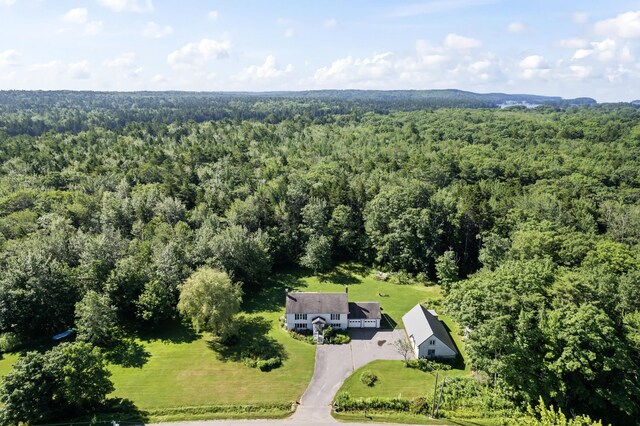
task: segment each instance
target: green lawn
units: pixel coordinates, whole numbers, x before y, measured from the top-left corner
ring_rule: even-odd
[[[401,316],[417,303],[428,301],[429,307],[438,307],[441,299],[439,286],[403,285],[378,281],[369,276],[368,271],[356,265],[343,265],[326,274],[315,276],[304,270],[296,269],[273,275],[264,290],[254,295],[247,295],[244,306],[245,324],[251,338],[270,346],[284,355],[283,366],[268,373],[247,367],[239,360],[238,353],[218,345],[207,335],[197,335],[176,323],[151,336],[135,336],[133,362],[139,366],[127,367],[114,364],[110,366],[115,390],[111,396],[130,399],[139,409],[151,412],[151,419],[161,419],[233,417],[233,413],[189,415],[187,407],[200,407],[220,405],[287,403],[299,399],[309,382],[313,372],[315,353],[315,347],[291,338],[279,325],[279,317],[284,314],[284,289],[304,291],[343,292],[345,285],[349,285],[349,299],[353,301],[380,301],[384,313],[388,315],[393,326],[402,327]],[[9,372],[18,355],[9,354],[0,360],[0,378]],[[398,385],[392,385],[390,377],[381,381],[380,388],[395,394]],[[175,414],[164,417],[174,409]],[[274,416],[282,415],[274,412]]]
[[[210,345],[210,336],[205,335],[189,342],[179,343],[158,339],[142,342],[145,349],[150,355],[146,364],[139,368],[131,367],[127,368],[115,365],[111,367],[113,374],[112,379],[116,389],[112,395],[133,400],[138,407],[145,410],[176,407],[239,404],[252,404],[285,403],[298,399],[305,390],[313,371],[315,351],[313,346],[291,339],[286,332],[273,324],[277,321],[277,315],[275,321],[270,322],[273,326],[267,335],[282,346],[286,355],[283,366],[270,372],[265,372],[245,366],[242,362],[221,352],[216,352]]]
[[[378,360],[370,363],[359,369],[345,381],[339,392],[345,391],[350,393],[352,397],[396,397],[413,398],[433,393],[435,378],[435,373],[428,373],[415,369],[405,367],[403,361]],[[377,375],[378,379],[374,386],[369,387],[360,382],[360,375],[365,370],[369,370]],[[468,376],[467,372],[460,369],[453,369],[448,371],[440,371],[439,376],[439,384],[444,376],[451,377]]]

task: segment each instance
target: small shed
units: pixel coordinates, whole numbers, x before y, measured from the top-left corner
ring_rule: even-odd
[[[439,320],[436,311],[425,309],[422,305],[418,304],[402,317],[406,332],[417,358],[455,358],[457,355],[456,347],[444,324]]]

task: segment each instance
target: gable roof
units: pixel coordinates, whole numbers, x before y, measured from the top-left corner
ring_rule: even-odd
[[[410,337],[412,334],[416,345],[420,345],[432,336],[437,338],[448,347],[457,353],[456,347],[452,340],[443,323],[421,305],[417,304],[408,312],[402,317],[406,332]]]
[[[381,315],[380,304],[377,302],[348,302],[349,310],[349,319],[381,319]]]
[[[347,293],[329,293],[307,292],[291,292],[286,295],[286,313],[290,314],[325,314],[329,313],[340,314],[348,314],[349,310],[348,303],[348,297]]]

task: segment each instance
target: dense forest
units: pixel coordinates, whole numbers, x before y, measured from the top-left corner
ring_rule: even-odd
[[[124,327],[153,327],[176,315],[179,287],[199,266],[225,269],[246,294],[260,290],[271,270],[298,264],[319,272],[345,260],[440,282],[446,297],[446,307],[459,323],[471,329],[467,349],[473,368],[489,377],[496,389],[521,408],[541,398],[570,413],[587,414],[614,424],[635,424],[640,414],[640,173],[640,109],[630,105],[545,105],[535,108],[437,108],[412,100],[403,105],[396,100],[273,95],[265,98],[227,95],[217,98],[194,94],[161,95],[5,92],[0,95],[0,328],[3,341],[33,342],[74,326],[83,309]]]

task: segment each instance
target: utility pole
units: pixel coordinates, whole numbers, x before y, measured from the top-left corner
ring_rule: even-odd
[[[441,401],[443,390],[445,386],[446,382],[446,376],[445,376],[442,383],[439,396],[438,401],[435,412],[435,416],[437,417],[438,412]]]
[[[438,380],[438,372],[436,369],[436,374],[434,388],[434,394],[432,408],[431,414],[431,418],[434,418],[435,407],[436,403],[437,386]]]

